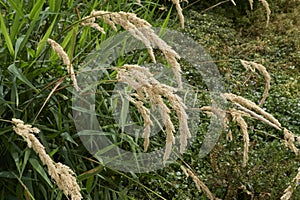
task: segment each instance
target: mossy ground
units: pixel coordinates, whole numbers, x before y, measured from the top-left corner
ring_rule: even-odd
[[[257,103],[261,99],[265,84],[263,76],[258,72],[246,71],[240,62],[240,59],[251,61],[264,65],[271,76],[271,89],[263,108],[277,118],[283,126],[300,136],[300,45],[300,28],[299,24],[300,12],[300,7],[299,3],[290,4],[291,7],[281,5],[281,10],[276,3],[270,3],[274,8],[269,25],[266,26],[264,9],[259,7],[245,15],[234,16],[225,13],[228,7],[221,7],[211,11],[203,13],[193,10],[186,11],[186,28],[184,32],[197,41],[206,49],[215,61],[223,78],[227,91],[240,95]],[[279,199],[291,180],[296,175],[300,160],[288,149],[283,145],[283,133],[254,120],[246,120],[249,126],[250,144],[249,160],[246,168],[242,168],[243,150],[243,140],[241,132],[235,124],[230,125],[233,131],[233,142],[226,141],[225,132],[209,157],[200,160],[197,154],[201,144],[192,144],[188,152],[184,157],[185,161],[193,167],[200,177],[217,197],[224,199]],[[191,180],[187,180],[177,167],[162,170],[162,174],[168,173],[167,179],[174,188],[169,190],[168,185],[156,184],[152,187],[159,187],[163,196],[167,196],[171,199],[206,199],[205,194],[199,194]],[[300,199],[300,189],[294,192],[292,199]]]

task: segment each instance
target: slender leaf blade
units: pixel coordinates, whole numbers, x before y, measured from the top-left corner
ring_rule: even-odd
[[[18,38],[15,44],[15,55],[14,53],[15,57],[14,55],[14,60],[16,60],[17,55],[20,49],[20,46],[22,42],[23,41],[25,36],[22,36]]]
[[[8,69],[13,75],[19,79],[24,83],[37,92],[39,91],[32,85],[32,84],[22,73],[15,65],[16,64],[11,64],[8,68]]]
[[[38,0],[33,7],[29,15],[29,19],[34,20],[36,20],[37,19],[39,14],[40,14],[42,8],[45,1],[46,0]]]
[[[8,1],[10,5],[18,14],[19,15],[22,17],[24,17],[24,14],[21,8],[22,8],[22,3],[20,1],[16,0],[8,0]]]
[[[37,172],[41,175],[41,176],[47,183],[52,189],[53,185],[44,169],[36,159],[32,158],[31,159],[30,157],[29,162],[36,171]]]
[[[47,30],[41,41],[39,42],[36,53],[36,57],[38,57],[43,49],[47,40],[52,32],[53,28],[56,23],[57,15],[56,15],[53,21],[50,26]]]
[[[7,45],[7,47],[9,51],[12,56],[14,55],[14,50],[11,39],[8,32],[5,24],[2,15],[0,15],[0,25],[1,29],[0,29],[5,39],[5,41]]]

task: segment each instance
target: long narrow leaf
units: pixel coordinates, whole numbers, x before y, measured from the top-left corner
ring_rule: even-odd
[[[10,35],[12,42],[14,42],[17,35],[21,33],[22,35],[22,31],[20,31],[22,27],[25,23],[26,21],[27,23],[27,19],[26,18],[21,16],[17,13],[16,13],[14,18],[13,23],[10,29]]]
[[[9,51],[12,56],[14,56],[14,49],[12,44],[11,39],[8,32],[7,31],[6,24],[5,26],[4,20],[2,16],[2,13],[0,16],[0,25],[1,29],[0,29],[5,39],[6,44]]]
[[[29,162],[36,171],[37,172],[41,175],[41,176],[47,183],[52,189],[53,185],[44,169],[36,159],[32,158],[28,160],[30,161]]]
[[[104,168],[102,165],[99,165],[99,166],[88,171],[81,173],[83,174],[78,175],[78,180],[82,181],[89,178],[90,177],[95,175],[101,172]]]
[[[50,26],[47,30],[41,41],[39,43],[37,48],[36,57],[38,57],[43,49],[46,43],[47,39],[49,39],[49,37],[52,32],[53,28],[56,23],[57,15],[56,15],[53,21]]]
[[[35,91],[38,92],[38,91],[32,84],[22,73],[15,65],[16,64],[11,64],[8,68],[8,69],[13,75],[19,79],[24,83]]]
[[[13,174],[12,172],[8,171],[1,171],[0,174],[1,179],[2,178],[6,178],[15,179],[16,178]]]
[[[127,98],[123,98],[122,101],[122,105],[120,115],[120,120],[121,124],[120,125],[123,133],[125,130],[125,126],[127,119],[127,118],[129,114],[129,100]]]
[[[22,175],[27,165],[27,163],[29,159],[31,151],[31,150],[27,148],[25,151],[24,157],[21,169],[20,176],[21,178],[22,176]]]
[[[50,13],[51,12],[55,12],[56,2],[56,0],[49,0]]]
[[[15,53],[14,60],[16,60],[17,55],[20,49],[20,46],[22,42],[23,41],[25,36],[22,36],[18,38],[15,44]]]
[[[37,20],[32,20],[30,23],[30,25],[26,32],[25,36],[19,48],[22,49],[23,49],[23,48],[27,43],[30,36],[32,36],[33,33],[36,27]]]
[[[37,19],[39,14],[40,14],[42,8],[45,1],[46,0],[37,0],[37,1],[33,7],[29,15],[29,19],[34,20],[36,20]]]
[[[56,12],[54,13],[60,12],[58,11],[62,8],[61,7],[62,0],[49,0],[50,10],[50,12]]]
[[[19,15],[22,17],[24,17],[24,14],[21,8],[22,8],[22,2],[21,2],[18,0],[8,0],[8,1],[10,5],[18,14]]]

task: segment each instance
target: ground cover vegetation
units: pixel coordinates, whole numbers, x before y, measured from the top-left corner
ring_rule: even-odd
[[[299,147],[300,143],[300,101],[299,82],[300,44],[299,33],[300,1],[271,0],[247,1],[105,1],[101,0],[85,1],[38,0],[34,1],[2,0],[0,22],[0,61],[0,150],[2,161],[0,165],[0,199],[7,199],[285,199],[300,199]],[[98,119],[115,144],[130,151],[145,152],[164,146],[165,150],[159,157],[165,166],[176,146],[179,142],[178,154],[185,152],[173,163],[153,172],[145,173],[126,173],[109,168],[92,156],[82,143],[74,123],[72,96],[78,92],[82,92],[82,87],[78,82],[80,66],[92,51],[101,49],[105,40],[125,30],[143,43],[146,49],[127,53],[113,61],[114,67],[104,69],[106,75],[98,84],[96,99]],[[205,48],[217,65],[224,83],[223,98],[227,100],[226,110],[221,110],[212,106],[207,87],[198,71],[187,63],[160,37],[162,33],[153,32],[153,27],[161,27],[178,31],[192,38]],[[125,126],[116,123],[113,117],[114,108],[109,105],[113,95],[112,89],[119,81],[137,91],[132,95],[127,95],[121,102],[121,122],[129,113],[137,124],[143,126],[142,139],[123,134]],[[203,158],[198,155],[211,119],[221,113],[224,117],[223,131],[217,143],[209,154]],[[189,107],[177,90],[184,88],[188,84],[197,91],[196,97],[200,118],[196,127],[188,127]],[[165,84],[142,64],[162,62],[171,69],[175,81]],[[152,107],[159,107],[161,120],[160,134],[150,138],[151,129],[156,122],[151,117]]]

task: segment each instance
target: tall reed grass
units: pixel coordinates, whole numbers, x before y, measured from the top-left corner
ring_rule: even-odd
[[[125,83],[137,92],[127,97],[126,98],[136,106],[142,117],[144,122],[144,129],[143,133],[144,143],[144,151],[148,150],[150,142],[150,134],[153,123],[150,117],[150,109],[145,106],[149,102],[152,109],[158,107],[165,128],[166,138],[165,144],[166,148],[163,157],[163,163],[165,164],[170,156],[175,140],[174,135],[176,131],[174,123],[171,119],[171,112],[174,111],[178,120],[178,131],[180,135],[180,153],[184,153],[187,147],[188,142],[192,135],[188,126],[188,122],[187,107],[176,93],[177,89],[182,89],[181,67],[179,63],[180,55],[176,52],[152,30],[152,25],[145,20],[138,17],[136,14],[127,12],[114,12],[99,10],[91,12],[89,16],[83,17],[80,21],[81,26],[87,26],[93,28],[106,35],[105,27],[101,27],[97,21],[101,20],[115,31],[118,31],[118,25],[129,32],[135,38],[143,42],[153,63],[156,63],[156,58],[154,52],[153,47],[157,47],[163,54],[165,59],[171,66],[177,82],[178,88],[173,87],[160,83],[148,69],[142,66],[136,65],[124,65],[116,69],[117,77],[117,81]],[[248,125],[245,118],[253,118],[283,132],[283,140],[286,147],[290,149],[298,156],[299,150],[295,145],[296,139],[300,144],[300,137],[296,137],[293,133],[286,128],[271,114],[265,111],[262,107],[268,96],[271,84],[271,78],[265,67],[260,64],[249,61],[241,60],[242,65],[247,69],[254,71],[256,69],[264,76],[265,82],[265,89],[262,95],[259,105],[243,97],[230,93],[223,94],[224,98],[232,103],[232,108],[227,110],[227,116],[224,122],[224,126],[226,129],[230,120],[236,123],[241,129],[244,144],[243,155],[243,167],[246,167],[248,159],[250,138],[248,132]],[[46,152],[45,148],[34,134],[39,133],[41,130],[24,123],[23,120],[12,118],[13,130],[25,140],[28,147],[33,149],[39,157],[43,165],[47,167],[49,174],[66,196],[70,197],[73,200],[78,200],[83,198],[79,185],[76,180],[75,173],[67,166],[61,163],[56,163],[52,159]],[[48,42],[52,48],[59,56],[67,67],[67,71],[71,78],[75,90],[80,91],[80,85],[78,85],[72,62],[66,51],[64,50],[63,45],[50,38],[43,37],[42,40]],[[217,199],[195,172],[184,166],[179,166],[187,177],[191,177],[199,191],[203,191],[209,199]],[[286,200],[291,198],[293,193],[298,185],[300,180],[300,167],[297,174],[285,191],[281,199]],[[13,47],[6,28],[3,25],[1,28],[5,38],[9,52],[13,56],[18,54]],[[184,18],[179,0],[171,0],[175,6],[179,17],[181,28],[184,28]],[[266,10],[267,18],[267,24],[269,23],[271,11],[267,0],[259,0]],[[219,112],[208,106],[203,106],[201,110],[213,115]],[[43,41],[38,45],[37,54],[41,54]],[[231,130],[228,131],[228,139],[232,141],[233,137]],[[39,3],[35,8],[35,12],[43,8]],[[73,37],[76,44],[76,30],[69,37]],[[17,13],[22,16],[22,10],[16,8]],[[253,9],[253,0],[249,0],[251,9]],[[56,7],[51,4],[50,9],[54,12]],[[29,17],[34,19],[35,13],[31,12]],[[49,95],[51,96],[61,82],[60,82]],[[19,75],[20,79],[26,82],[25,78]],[[48,37],[54,25],[50,28],[48,33]],[[4,23],[1,16],[1,25]],[[34,88],[34,86],[27,83],[30,87]],[[144,3],[141,1],[136,1],[140,4]],[[231,2],[236,5],[235,0]]]

